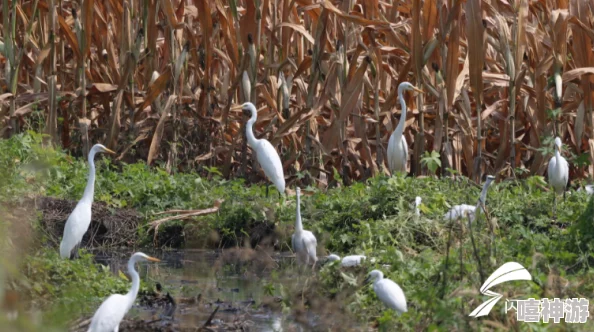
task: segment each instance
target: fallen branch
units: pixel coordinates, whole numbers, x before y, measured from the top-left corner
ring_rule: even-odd
[[[208,325],[210,325],[212,321],[212,320],[219,309],[219,306],[217,306],[213,312],[211,314],[207,320],[200,329],[202,331],[210,331],[212,330],[208,328]]]
[[[156,220],[151,222],[148,231],[154,229],[154,242],[156,245],[157,241],[158,230],[162,223],[174,220],[179,220],[190,219],[188,218],[204,215],[215,213],[219,210],[220,206],[225,200],[216,200],[213,207],[205,209],[199,210],[172,210],[163,212],[155,213],[157,215],[169,213],[182,213],[174,216],[171,216]]]

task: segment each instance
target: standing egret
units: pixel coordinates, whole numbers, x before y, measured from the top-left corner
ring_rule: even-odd
[[[488,189],[490,185],[495,178],[494,176],[488,175],[482,189],[479,199],[479,204],[476,206],[465,204],[457,205],[453,207],[444,215],[444,219],[449,220],[456,220],[463,217],[469,217],[473,222],[476,217],[476,207],[482,205],[486,204],[486,197]]]
[[[420,210],[419,206],[420,206],[422,202],[422,198],[420,196],[416,196],[415,201],[415,214],[416,216],[420,216]]]
[[[125,295],[117,294],[110,295],[101,305],[95,313],[92,319],[88,332],[117,332],[119,328],[119,324],[130,309],[134,303],[138,293],[140,284],[140,279],[139,275],[135,269],[135,262],[147,261],[158,262],[161,260],[148,256],[140,251],[131,256],[127,268],[132,280],[132,286],[129,292]]]
[[[78,248],[84,235],[87,231],[91,221],[92,209],[91,209],[94,198],[95,168],[94,158],[96,153],[103,152],[114,154],[116,153],[100,144],[96,144],[91,149],[88,156],[89,169],[89,173],[86,186],[82,197],[68,218],[64,229],[63,236],[60,246],[60,254],[62,258],[78,257]]]
[[[310,264],[315,265],[317,260],[316,251],[317,242],[316,238],[312,232],[303,229],[303,228],[300,210],[300,199],[301,191],[298,186],[296,189],[296,198],[297,202],[296,213],[295,232],[292,236],[292,248],[296,255],[299,264],[304,264],[308,265]]]
[[[406,298],[400,286],[390,279],[384,279],[384,276],[382,272],[378,270],[372,270],[365,281],[367,283],[373,280],[373,288],[378,298],[387,306],[392,309],[396,310],[399,314],[407,312]]]
[[[556,215],[556,209],[557,205],[556,198],[557,194],[563,193],[564,200],[565,198],[565,190],[567,186],[569,177],[569,167],[568,163],[565,158],[561,156],[560,151],[562,146],[562,142],[560,137],[556,137],[554,145],[555,151],[555,155],[550,159],[548,167],[548,179],[550,184],[553,188],[555,192],[554,195],[554,215]]]
[[[262,168],[266,176],[276,187],[280,194],[284,193],[285,189],[285,181],[283,167],[279,155],[270,142],[265,139],[256,139],[253,132],[253,126],[257,119],[257,110],[251,102],[247,102],[242,105],[242,108],[245,115],[251,116],[246,125],[246,134],[249,146],[255,151],[258,162]],[[268,194],[268,184],[267,186],[267,196]]]
[[[361,265],[366,258],[366,256],[362,255],[352,255],[346,256],[341,259],[338,255],[332,254],[331,254],[326,258],[330,261],[341,261],[341,266],[344,267],[351,267]]]
[[[424,92],[408,82],[402,82],[398,88],[398,95],[401,106],[401,115],[399,123],[395,130],[391,135],[388,143],[387,156],[388,165],[391,173],[393,174],[397,172],[406,172],[406,166],[408,158],[408,148],[406,140],[403,134],[406,120],[407,108],[403,95],[403,91],[414,91],[422,93]]]

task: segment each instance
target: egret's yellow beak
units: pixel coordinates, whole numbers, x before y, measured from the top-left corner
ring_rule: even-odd
[[[234,105],[230,107],[231,110],[235,110],[242,109],[243,105],[244,104],[236,104],[238,105]]]
[[[160,260],[156,258],[148,256],[147,259],[149,261],[156,262],[160,262]]]
[[[103,152],[109,153],[112,154],[116,154],[116,152],[114,152],[114,151],[107,148],[106,149],[105,147]]]
[[[418,88],[413,86],[413,91],[423,94],[424,94],[424,91]]]

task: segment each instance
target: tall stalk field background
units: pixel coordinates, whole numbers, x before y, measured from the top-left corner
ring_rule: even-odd
[[[302,0],[192,1],[122,1],[3,0],[2,14],[0,134],[6,138],[30,128],[48,134],[47,142],[82,156],[97,141],[118,152],[117,159],[129,162],[141,160],[164,165],[169,172],[191,169],[201,172],[215,165],[226,178],[250,176],[250,180],[258,180],[244,137],[245,118],[230,106],[251,100],[260,112],[255,129],[258,137],[268,138],[280,152],[290,185],[296,178],[322,188],[336,181],[336,173],[346,184],[386,171],[386,143],[400,116],[396,86],[406,80],[422,88],[426,94],[406,97],[409,107],[405,135],[411,147],[410,171],[416,175],[438,172],[442,174],[454,171],[478,181],[484,173],[512,176],[544,174],[554,135],[562,137],[571,163],[571,178],[591,176],[594,153],[593,103],[594,63],[592,40],[594,33],[592,6],[586,1],[318,1]]]

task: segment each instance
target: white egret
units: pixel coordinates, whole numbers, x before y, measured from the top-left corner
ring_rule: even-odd
[[[296,255],[299,264],[304,264],[308,265],[310,264],[315,265],[317,258],[316,252],[317,242],[316,238],[312,232],[303,229],[303,228],[300,210],[300,199],[301,191],[298,186],[296,189],[296,198],[297,202],[296,213],[295,232],[292,236],[292,248]]]
[[[476,206],[474,206],[466,204],[460,204],[462,205],[457,205],[453,207],[444,215],[444,219],[449,220],[456,220],[459,218],[463,218],[467,216],[469,216],[473,221],[475,218],[475,212]]]
[[[476,206],[465,204],[457,205],[453,207],[444,215],[444,219],[449,220],[456,220],[460,218],[464,218],[468,216],[473,222],[476,217],[476,207],[482,205],[486,204],[486,197],[488,189],[490,185],[495,178],[494,176],[488,175],[482,189],[479,199],[479,204]]]
[[[280,194],[284,193],[285,189],[285,181],[282,162],[277,152],[269,141],[265,139],[256,139],[253,132],[253,126],[257,119],[257,110],[251,102],[247,102],[242,105],[243,113],[251,116],[246,125],[246,134],[249,146],[255,151],[258,162],[262,168],[266,176],[276,187]],[[267,194],[268,192],[268,185],[267,187]]]
[[[556,209],[557,205],[556,201],[557,195],[562,193],[565,200],[565,190],[567,186],[569,178],[569,167],[568,163],[565,158],[561,156],[560,151],[562,147],[562,142],[560,137],[556,137],[554,145],[555,151],[555,155],[550,159],[548,167],[548,181],[555,191],[554,196],[554,214],[556,214]]]
[[[93,316],[88,332],[117,332],[119,328],[119,324],[130,309],[134,303],[138,293],[140,285],[140,279],[139,275],[135,269],[135,262],[148,261],[159,262],[160,260],[140,252],[131,255],[127,268],[132,280],[132,285],[130,290],[126,295],[116,294],[110,295],[100,306]]]
[[[372,270],[369,274],[365,282],[367,283],[373,280],[373,288],[378,298],[387,306],[392,309],[396,310],[399,314],[407,312],[406,298],[400,286],[390,279],[384,279],[384,276],[382,272],[378,270]]]
[[[361,265],[366,258],[366,256],[364,255],[352,255],[346,256],[341,259],[338,255],[334,254],[331,254],[326,258],[330,261],[341,261],[341,266],[344,267],[351,267]]]
[[[401,114],[399,123],[395,130],[391,135],[388,143],[387,156],[388,166],[392,174],[399,172],[406,172],[406,166],[408,158],[408,148],[406,140],[403,134],[405,126],[407,110],[407,106],[404,99],[403,94],[404,91],[414,91],[422,93],[424,92],[408,82],[402,82],[398,88],[398,96],[401,106]]]
[[[420,210],[419,206],[420,206],[422,202],[422,198],[420,196],[416,196],[415,201],[415,214],[416,216],[420,216]]]
[[[94,198],[95,168],[94,158],[96,153],[104,152],[106,153],[115,154],[115,152],[100,144],[96,144],[91,149],[88,156],[89,169],[89,173],[86,186],[82,197],[68,218],[66,222],[60,247],[60,254],[62,258],[68,258],[72,256],[78,257],[78,247],[84,235],[87,231],[91,221],[92,209],[91,209]]]

